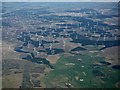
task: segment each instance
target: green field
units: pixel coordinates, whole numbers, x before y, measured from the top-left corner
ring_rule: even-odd
[[[92,53],[92,54],[89,54],[87,53],[83,55],[77,55],[68,57],[62,56],[61,57],[55,65],[54,63],[54,67],[55,69],[48,74],[46,76],[44,79],[46,86],[47,87],[66,87],[66,83],[70,83],[71,84],[70,87],[79,88],[77,87],[82,88],[108,88],[115,87],[116,82],[118,82],[119,81],[118,76],[115,75],[118,75],[118,70],[114,70],[110,67],[112,66],[102,65],[98,68],[92,68],[92,66],[94,62],[98,62],[104,60],[104,58],[96,56],[97,54]],[[94,70],[98,70],[104,74],[106,76],[102,77],[95,77],[92,72]],[[83,61],[78,61],[78,57],[81,60]],[[95,56],[93,57],[91,57],[91,55]],[[82,80],[84,81],[79,81]]]

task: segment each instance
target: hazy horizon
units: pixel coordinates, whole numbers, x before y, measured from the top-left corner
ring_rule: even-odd
[[[98,0],[100,1],[96,0],[66,0],[68,1],[64,0],[58,0],[60,1],[56,0],[0,0],[2,2],[119,2],[119,0]]]

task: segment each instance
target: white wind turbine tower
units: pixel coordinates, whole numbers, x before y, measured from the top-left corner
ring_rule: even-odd
[[[15,35],[16,31],[16,29],[14,32]]]
[[[10,40],[12,41],[14,39],[11,38]]]
[[[36,38],[38,42],[39,40],[38,36],[37,38]]]
[[[75,16],[76,16],[74,11],[73,14]]]
[[[106,35],[104,35],[103,39],[105,42],[106,38]]]
[[[98,37],[97,42],[100,40],[100,37]]]
[[[103,27],[103,32],[105,29],[105,27]]]
[[[9,47],[9,50],[11,50],[11,46],[9,45],[8,49]]]
[[[81,21],[79,24],[79,28],[81,29]]]
[[[70,22],[71,26],[73,25],[72,21],[71,24]]]
[[[43,21],[45,22],[47,20],[44,19]]]
[[[84,14],[86,14],[85,10],[83,13]]]
[[[55,41],[53,37],[53,43],[52,43],[53,45]]]
[[[85,28],[87,27],[83,28],[83,31],[85,31]]]
[[[65,41],[63,37],[62,36],[63,43],[63,47],[65,50]]]
[[[115,34],[114,40],[117,40],[117,36]]]
[[[39,54],[38,50],[37,52],[36,50],[37,54],[38,56]]]
[[[93,39],[91,35],[90,38],[91,41]]]
[[[79,23],[77,23],[78,29],[79,27]]]
[[[52,30],[52,33],[54,33],[54,30]]]
[[[50,30],[51,28],[51,23],[50,25]]]
[[[30,48],[30,42],[28,40],[28,44],[27,47]]]
[[[110,28],[108,26],[107,33],[110,31]]]
[[[53,38],[57,37],[55,36],[57,35],[53,35]]]
[[[88,27],[90,25],[89,22],[87,22],[88,24],[87,23]]]
[[[25,42],[26,38],[25,37],[23,41]]]
[[[11,33],[11,36],[14,36],[14,33]]]
[[[28,33],[31,39],[31,35],[30,30]]]
[[[59,25],[59,28],[61,28],[61,25]]]
[[[106,39],[108,39],[110,37],[106,35]]]
[[[62,20],[64,20],[64,17],[62,17]]]
[[[53,19],[51,19],[51,22],[53,22]]]
[[[51,44],[53,47],[54,41],[55,43],[54,37]]]
[[[39,27],[42,28],[42,25]]]
[[[88,33],[86,31],[85,36],[86,37],[88,37]]]
[[[51,31],[50,33],[50,34],[48,37],[50,41]]]
[[[65,50],[65,41],[63,41],[63,47]]]
[[[47,28],[45,28],[44,32],[48,31],[47,30]]]
[[[71,35],[67,33],[65,34],[67,38],[68,37]]]
[[[94,28],[96,28],[96,25],[94,25]]]
[[[52,32],[50,32],[50,33],[49,40],[52,35]]]
[[[39,40],[39,48],[41,46],[41,42]]]
[[[30,31],[28,31],[29,36],[30,35]]]
[[[9,35],[9,32],[7,30],[7,35]]]
[[[102,16],[104,13],[102,10],[101,12]]]
[[[94,27],[91,27],[91,31],[93,28]]]
[[[52,45],[51,48],[53,45],[55,40],[54,39],[53,37],[53,41],[51,45]],[[52,54],[54,54],[54,50],[52,50]]]
[[[21,35],[17,35],[17,38],[21,38],[22,36]]]
[[[90,32],[90,30],[87,30],[88,35]]]
[[[77,33],[75,39],[78,39],[78,36]]]
[[[65,28],[67,29],[68,28],[67,23]]]
[[[62,27],[64,23],[62,21],[61,25]]]
[[[27,31],[25,24],[22,24],[23,28],[23,30]],[[27,23],[28,23],[28,22],[27,21]]]
[[[94,32],[94,36],[96,34],[95,30]]]
[[[34,46],[33,50],[36,51],[36,48]]]
[[[90,12],[90,16],[92,14],[91,10]]]
[[[7,33],[5,37],[5,38],[9,38],[7,37],[9,34],[9,33],[7,30]]]
[[[38,36],[37,32],[35,35],[36,36]]]
[[[50,42],[50,47],[49,47],[51,51],[52,49],[52,44]]]
[[[21,34],[23,34],[22,30],[20,33]]]
[[[112,33],[112,37],[115,37],[115,35],[116,34]]]
[[[74,34],[75,31],[74,28],[72,28]]]

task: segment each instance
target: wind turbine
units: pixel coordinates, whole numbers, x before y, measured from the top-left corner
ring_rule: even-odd
[[[11,50],[11,46],[9,44],[9,50]]]
[[[47,30],[47,28],[45,28],[44,32],[48,31]]]
[[[37,32],[35,36],[38,36]]]
[[[37,55],[39,55],[39,52],[37,50]]]
[[[31,33],[30,35],[29,33],[30,39],[32,37]]]
[[[71,27],[73,23],[71,21]]]
[[[50,25],[50,30],[51,28],[51,23]]]
[[[90,16],[92,14],[91,10],[90,12]]]
[[[106,38],[106,35],[104,35],[103,39],[105,42]]]
[[[23,32],[20,32],[20,34],[23,34]]]
[[[37,41],[39,41],[38,38],[37,36]]]
[[[39,48],[41,45],[40,40],[39,42]]]
[[[12,33],[11,36],[14,36],[14,33]]]
[[[25,42],[26,38],[25,37],[23,41]]]
[[[72,28],[74,34],[75,31],[74,28]]]
[[[63,47],[65,50],[65,41],[62,36],[63,43]]]
[[[75,39],[78,39],[78,36],[77,33]]]
[[[94,36],[96,32],[94,30]]]
[[[28,43],[27,47],[30,48],[29,44],[30,45],[29,43]]]
[[[91,27],[91,31],[93,28],[94,27]]]
[[[68,28],[67,23],[65,28],[67,29]]]
[[[91,35],[90,40],[92,40],[93,39]]]
[[[10,40],[12,41],[14,39],[11,38]]]
[[[85,31],[85,28],[87,27],[83,28],[83,31]]]
[[[60,24],[59,27],[60,28],[61,28]]]
[[[88,27],[90,25],[88,21]]]
[[[81,29],[81,21],[79,24],[79,28]]]
[[[7,32],[7,36],[9,34],[8,30]]]
[[[116,34],[112,33],[112,37],[116,36],[114,35]]]
[[[115,35],[114,40],[117,40],[117,36],[116,37]]]
[[[97,42],[100,40],[100,37],[98,37]]]
[[[88,33],[86,32],[85,36],[88,37]]]
[[[50,47],[49,47],[52,54],[52,44],[50,42]]]
[[[104,13],[102,10],[101,12],[102,16]]]

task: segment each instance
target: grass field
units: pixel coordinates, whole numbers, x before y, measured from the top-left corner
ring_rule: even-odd
[[[2,82],[3,80],[2,84],[3,86],[2,85],[3,88],[7,87],[12,88],[19,88],[21,86],[22,80],[22,74],[15,74],[13,75],[9,75],[2,77]]]
[[[65,58],[64,55],[58,60],[56,64],[54,64],[55,69],[45,76],[47,77],[44,78],[46,86],[47,87],[66,87],[65,83],[69,83],[72,85],[69,87],[73,87],[78,88],[76,87],[83,88],[98,88],[103,87],[101,88],[105,87],[106,88],[115,87],[116,82],[120,81],[119,80],[119,78],[115,75],[119,75],[117,74],[120,73],[118,70],[114,70],[110,67],[112,66],[102,65],[98,68],[92,68],[92,65],[96,62],[98,62],[104,60],[104,58],[96,56],[97,55],[96,53],[88,54],[87,53],[83,55],[78,55],[72,56]],[[95,77],[92,72],[94,70],[98,70],[102,72],[103,74],[104,72],[105,77]],[[65,65],[68,63],[72,63],[75,65]],[[93,55],[94,57],[91,56]],[[82,61],[79,61],[80,60]]]

